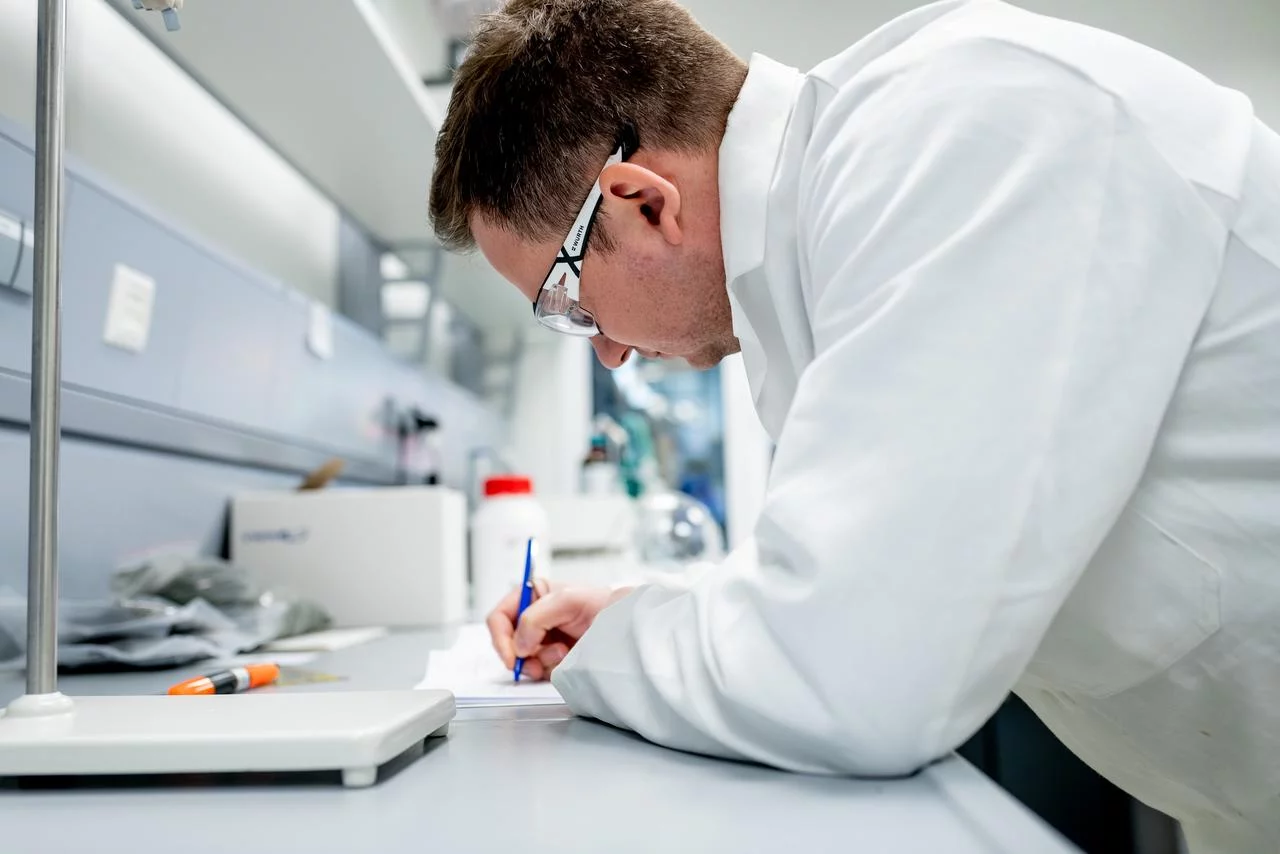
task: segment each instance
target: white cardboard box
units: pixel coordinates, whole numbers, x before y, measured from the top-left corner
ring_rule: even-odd
[[[247,569],[267,588],[312,599],[330,611],[337,626],[435,626],[462,622],[467,618],[468,594],[466,563],[466,501],[462,493],[443,487],[391,487],[363,489],[333,488],[319,491],[241,494],[232,500],[231,560]]]
[[[636,503],[627,496],[572,495],[568,496],[536,496],[547,512],[550,522],[549,535],[553,551],[602,551],[621,554],[634,552],[637,521]]]

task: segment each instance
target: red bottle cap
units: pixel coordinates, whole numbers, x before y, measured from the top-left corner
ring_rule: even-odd
[[[502,495],[509,495],[530,494],[534,491],[531,478],[525,476],[511,475],[504,475],[487,478],[484,484],[484,493],[487,498]]]

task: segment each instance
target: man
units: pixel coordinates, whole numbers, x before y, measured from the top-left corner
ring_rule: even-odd
[[[452,247],[477,247],[531,302],[544,326],[589,338],[604,365],[619,366],[632,351],[709,366],[741,347],[761,420],[778,443],[765,507],[751,541],[689,585],[651,584],[629,591],[553,590],[515,622],[512,597],[488,621],[501,657],[530,656],[526,673],[551,677],[573,709],[672,747],[813,773],[907,774],[962,744],[1014,689],[1073,751],[1132,794],[1182,820],[1196,852],[1280,850],[1280,138],[1256,120],[1249,101],[1162,55],[1118,37],[988,0],[948,0],[901,17],[805,75],[758,56],[747,67],[668,0],[515,0],[481,25],[440,134],[430,208],[437,234]]]

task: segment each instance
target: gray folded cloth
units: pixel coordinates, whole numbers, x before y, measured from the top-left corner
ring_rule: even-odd
[[[119,571],[111,580],[116,599],[95,602],[67,601],[59,602],[58,661],[60,669],[151,668],[175,666],[207,658],[225,657],[251,651],[274,639],[327,628],[332,620],[317,604],[292,598],[279,592],[260,590],[244,570],[214,558],[168,554],[155,555]],[[0,591],[0,669],[9,670],[23,668],[26,636],[26,598],[13,591]]]

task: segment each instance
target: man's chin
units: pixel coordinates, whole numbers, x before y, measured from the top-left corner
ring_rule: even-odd
[[[702,371],[709,370],[719,365],[723,359],[740,351],[738,339],[734,338],[731,346],[719,345],[709,347],[698,353],[684,358],[691,368]]]

